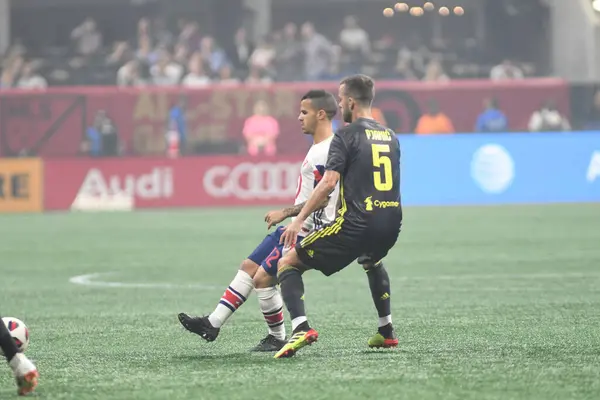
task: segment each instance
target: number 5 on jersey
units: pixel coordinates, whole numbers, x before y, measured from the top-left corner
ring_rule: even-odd
[[[393,186],[392,165],[391,160],[388,155],[390,152],[390,146],[386,144],[372,144],[373,166],[379,170],[374,171],[374,183],[375,189],[382,192],[391,190]]]

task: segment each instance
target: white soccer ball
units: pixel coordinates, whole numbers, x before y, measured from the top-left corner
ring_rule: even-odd
[[[12,317],[3,317],[2,320],[5,325],[10,333],[17,346],[20,352],[25,352],[29,345],[29,332],[27,327],[24,322],[16,318]]]

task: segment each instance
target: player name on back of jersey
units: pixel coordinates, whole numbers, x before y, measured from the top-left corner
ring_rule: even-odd
[[[392,141],[392,135],[390,131],[384,130],[376,130],[366,129],[365,132],[367,139],[375,141]]]

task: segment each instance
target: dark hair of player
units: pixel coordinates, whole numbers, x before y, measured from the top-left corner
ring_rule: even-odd
[[[340,83],[340,85],[345,85],[345,95],[352,98],[358,103],[363,106],[371,106],[375,95],[374,80],[367,75],[357,74],[358,75],[353,75],[343,79]]]
[[[317,110],[321,110],[325,111],[328,119],[331,120],[335,117],[338,107],[337,102],[334,96],[330,93],[324,90],[311,90],[303,96],[301,100],[310,100],[313,107]]]

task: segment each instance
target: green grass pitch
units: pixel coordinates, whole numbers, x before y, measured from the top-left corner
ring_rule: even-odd
[[[254,294],[225,327],[217,341],[209,344],[179,327],[177,312],[210,313],[241,261],[265,235],[264,209],[224,209],[97,214],[0,215],[0,314],[24,319],[31,331],[31,346],[27,354],[37,362],[41,375],[38,399],[228,399],[471,399],[475,400],[498,399],[596,399],[600,397],[600,205],[578,205],[430,208],[407,208],[400,241],[385,262],[391,275],[394,322],[401,341],[398,350],[370,351],[365,344],[378,323],[365,275],[357,263],[328,279],[313,271],[305,276],[307,315],[320,332],[320,341],[291,359],[275,360],[269,354],[251,354],[247,350],[266,334]],[[0,400],[17,397],[8,367],[0,370]],[[88,282],[113,282],[112,288],[71,283],[70,277],[95,274]]]

